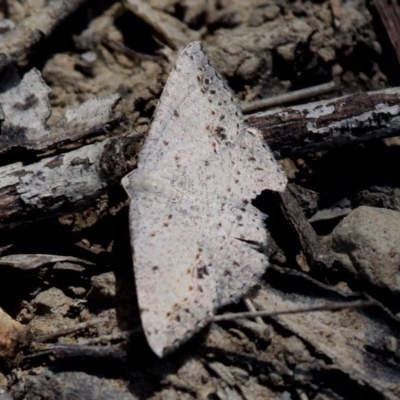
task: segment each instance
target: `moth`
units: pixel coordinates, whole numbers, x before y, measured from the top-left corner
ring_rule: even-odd
[[[250,201],[265,189],[283,191],[288,181],[259,132],[248,128],[242,123],[240,109],[230,90],[211,64],[200,42],[193,42],[182,51],[166,84],[154,114],[152,122],[139,158],[137,169],[123,178],[122,183],[130,198],[129,219],[135,279],[142,324],[148,342],[154,353],[161,357],[188,339],[208,323],[218,308],[238,300],[254,283],[255,278],[264,272],[268,264],[266,256],[254,248],[254,243],[266,244],[265,215],[252,205]]]

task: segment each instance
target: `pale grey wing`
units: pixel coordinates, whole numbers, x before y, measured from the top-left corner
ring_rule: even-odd
[[[190,164],[207,158],[226,144],[234,141],[239,133],[240,111],[229,89],[225,86],[224,82],[211,65],[207,56],[204,52],[200,42],[194,42],[187,46],[178,59],[176,65],[167,82],[154,114],[152,123],[143,148],[139,156],[138,169],[144,172],[162,174],[167,179],[179,173],[180,169]]]
[[[250,204],[240,206],[227,200],[223,208],[214,213],[214,219],[209,221],[204,237],[206,241],[203,247],[208,250],[202,252],[202,259],[212,277],[212,279],[216,286],[216,293],[215,298],[216,308],[229,304],[243,296],[254,285],[256,278],[264,273],[268,265],[268,261],[265,254],[256,249],[258,243],[262,249],[267,243],[267,234],[265,226],[265,215]]]
[[[277,191],[284,191],[287,184],[287,179],[286,175],[280,166],[276,161],[271,150],[265,142],[259,130],[246,128],[236,142],[236,147],[228,150],[235,159],[235,165],[236,171],[240,171],[241,167],[249,175],[244,179],[239,181],[237,187],[245,194],[253,194],[257,195],[263,190],[267,189]],[[248,200],[248,197],[241,196]],[[254,198],[254,195],[249,198]]]
[[[150,347],[160,357],[194,334],[207,320],[208,316],[213,312],[216,295],[216,283],[209,277],[203,276],[204,264],[201,258],[202,249],[199,244],[199,233],[203,231],[206,215],[204,205],[191,198],[180,198],[180,193],[171,196],[173,189],[167,188],[165,197],[146,189],[130,191],[131,200],[130,207],[130,226],[132,246],[134,250],[134,268],[136,287],[141,316],[142,325]]]
[[[250,200],[255,198],[263,189],[284,190],[286,183],[286,177],[273,157],[271,150],[263,144],[263,138],[255,132],[250,132],[243,130],[234,144],[226,147],[217,154],[211,156],[206,161],[190,165],[183,169],[181,175],[171,182],[176,191],[190,193],[193,198],[204,203],[208,212],[213,216],[201,226],[204,232],[198,231],[199,237],[205,237],[201,247],[208,250],[202,254],[205,265],[209,266],[217,286],[216,303],[218,307],[228,303],[244,294],[254,282],[254,278],[263,273],[268,264],[265,255],[257,251],[248,242],[258,243],[264,248],[266,244],[267,234],[264,223],[265,215],[250,204]]]
[[[287,181],[286,175],[274,158],[271,150],[263,143],[263,139],[257,131],[248,131],[243,127],[236,141],[231,145],[227,146],[217,154],[213,154],[205,160],[182,168],[181,173],[169,181],[178,190],[188,191],[202,198],[210,191],[222,198],[230,199],[237,204],[241,204],[245,201],[249,201],[266,189],[281,191],[285,189]]]

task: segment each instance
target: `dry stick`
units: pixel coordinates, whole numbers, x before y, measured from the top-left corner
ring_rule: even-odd
[[[43,345],[43,350],[38,350],[35,353],[22,357],[26,360],[32,359],[43,356],[50,355],[58,359],[77,358],[77,357],[84,358],[104,358],[108,357],[115,360],[126,361],[126,350],[119,345],[101,346],[90,346],[70,344],[55,344],[53,345]]]
[[[255,306],[249,298],[244,298],[243,301],[250,312],[255,312],[256,310]],[[256,318],[256,322],[260,324],[264,324],[264,321],[260,318]]]
[[[59,330],[56,332],[49,334],[36,337],[34,340],[35,343],[42,343],[50,341],[56,339],[60,337],[69,335],[75,333],[93,326],[101,324],[109,320],[106,318],[97,318],[92,320],[80,323],[69,328]]]
[[[391,88],[385,90],[367,93],[361,93],[307,104],[272,110],[262,113],[254,114],[244,117],[244,122],[251,127],[259,129],[270,147],[274,151],[277,158],[299,155],[337,147],[341,145],[361,142],[398,135],[400,124],[400,88]]]
[[[75,211],[87,205],[106,191],[111,185],[119,184],[120,179],[130,171],[133,167],[131,163],[135,153],[135,139],[120,137],[105,140],[96,144],[85,146],[77,150],[54,157],[46,158],[36,163],[25,166],[21,163],[12,164],[0,168],[0,229],[8,228],[41,218]]]
[[[258,100],[243,104],[241,107],[244,114],[248,114],[257,112],[265,109],[279,106],[290,103],[296,102],[327,93],[335,89],[335,83],[332,81],[327,83],[315,86],[302,89],[288,93],[278,95],[269,97],[264,99]]]
[[[39,13],[33,15],[26,19],[19,25],[15,28],[1,36],[0,40],[0,70],[20,57],[27,55],[32,46],[44,38],[50,35],[57,25],[74,12],[74,11],[87,0],[53,0],[48,6],[43,8]]]
[[[335,260],[330,249],[321,239],[317,234],[305,216],[302,208],[293,194],[295,187],[289,183],[285,191],[285,192],[277,194],[280,198],[280,207],[287,220],[299,239],[300,244],[309,266],[314,269],[322,269],[331,268]]]
[[[235,378],[230,371],[224,364],[217,362],[211,362],[203,361],[214,373],[228,385],[233,388],[236,388],[241,394],[244,400],[249,400],[254,398],[248,394],[246,388],[244,388],[240,381]]]
[[[382,24],[386,32],[395,52],[397,59],[399,66],[400,64],[400,28],[399,24],[400,14],[400,6],[397,0],[387,0],[384,2],[381,0],[372,0],[371,2],[373,6],[376,10],[378,14]]]
[[[211,320],[211,322],[217,322],[241,319],[245,318],[268,317],[272,317],[280,315],[289,314],[293,314],[313,312],[328,311],[341,311],[341,310],[357,308],[368,307],[376,304],[376,302],[371,300],[366,301],[364,300],[359,300],[346,303],[337,303],[327,304],[311,307],[301,307],[290,309],[274,311],[258,311],[252,312],[232,313],[228,313],[221,315],[214,316]]]

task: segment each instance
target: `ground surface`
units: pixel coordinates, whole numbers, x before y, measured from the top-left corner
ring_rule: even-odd
[[[0,399],[135,399],[309,399],[400,398],[398,297],[399,293],[400,187],[398,143],[395,138],[355,144],[280,161],[293,185],[292,193],[321,246],[329,253],[329,262],[312,263],[297,230],[293,230],[279,204],[287,202],[265,192],[255,202],[269,217],[271,267],[249,295],[257,309],[280,309],[372,297],[384,305],[370,309],[288,315],[257,321],[236,321],[211,325],[170,356],[160,361],[149,349],[141,332],[136,300],[129,239],[127,198],[119,183],[107,187],[78,210],[60,210],[58,215],[1,231],[2,254],[50,254],[66,256],[60,259],[38,258],[15,262],[0,258],[0,306],[3,311],[0,329],[0,387],[5,390]],[[51,90],[52,113],[47,123],[52,126],[69,110],[89,99],[117,93],[123,98],[117,109],[126,117],[112,132],[92,138],[92,142],[110,136],[134,137],[139,146],[147,131],[154,108],[181,48],[193,40],[201,40],[217,70],[223,75],[241,103],[331,81],[336,83],[335,91],[311,100],[395,87],[397,62],[372,6],[361,0],[326,1],[252,0],[151,0],[144,2],[87,1],[26,52],[2,73],[2,83],[10,70],[22,75],[35,66]],[[5,15],[18,26],[39,12],[48,3],[40,0],[17,0],[4,5]],[[85,328],[59,338],[42,337],[76,325],[86,323]],[[32,162],[24,153],[11,156],[12,161]],[[237,312],[247,309],[241,302],[227,310]]]

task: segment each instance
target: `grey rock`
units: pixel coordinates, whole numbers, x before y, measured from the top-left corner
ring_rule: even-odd
[[[371,283],[382,288],[387,288],[400,295],[400,277],[399,273],[400,259],[400,212],[379,208],[362,206],[352,211],[334,230],[331,236],[333,249],[341,259],[344,265],[353,273],[368,280]]]

